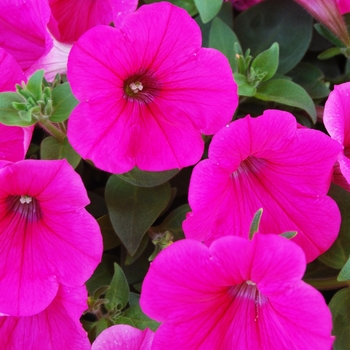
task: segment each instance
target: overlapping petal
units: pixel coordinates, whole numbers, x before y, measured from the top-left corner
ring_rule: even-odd
[[[305,257],[302,251],[296,244],[276,235],[269,235],[256,234],[252,241],[238,237],[224,237],[214,242],[209,248],[198,242],[190,240],[184,240],[175,243],[160,253],[151,265],[143,283],[140,302],[143,310],[149,316],[162,323],[155,335],[152,349],[196,349],[271,349],[288,350],[306,349],[311,342],[318,349],[329,349],[333,341],[331,334],[331,315],[321,294],[301,280],[305,267]],[[171,265],[171,274],[167,269]]]
[[[350,192],[350,119],[349,121],[350,105],[349,97],[350,91],[350,83],[344,83],[335,86],[333,91],[330,94],[325,104],[323,120],[325,126],[331,137],[342,145],[344,151],[339,154],[335,168],[334,167],[333,181]]]
[[[14,1],[0,1],[0,46],[13,56],[24,71],[31,67],[36,61],[49,52],[52,47],[52,40],[50,35],[46,28],[50,17],[50,9],[47,1],[37,0],[18,0]]]
[[[0,303],[0,311],[11,316],[28,316],[43,311],[56,295],[59,282],[69,286],[80,286],[90,277],[100,260],[102,252],[102,245],[99,227],[96,220],[83,208],[89,203],[84,186],[79,176],[65,160],[59,161],[44,161],[26,160],[5,166],[0,173],[0,226],[1,230],[0,241],[0,292],[2,296]]]
[[[253,119],[248,117],[233,122],[214,136],[209,149],[209,159],[200,162],[193,170],[189,192],[189,203],[192,209],[183,224],[186,237],[193,238],[209,243],[220,236],[233,234],[233,232],[248,232],[253,215],[260,208],[264,209],[260,230],[264,233],[272,232],[297,231],[298,235],[294,239],[305,251],[308,261],[312,260],[329,248],[337,237],[340,221],[339,209],[333,200],[326,196],[329,188],[333,165],[340,150],[340,146],[321,132],[307,129],[297,129],[294,117],[287,112],[268,110],[260,117]]]
[[[137,6],[138,0],[97,0],[49,0],[50,7],[52,12],[52,17],[49,23],[49,29],[59,42],[68,43],[73,43],[78,40],[81,35],[91,28],[98,25],[108,25],[113,22],[117,26],[124,16],[134,11]]]
[[[20,317],[6,316],[0,317],[0,345],[2,350],[24,350],[31,349],[60,350],[64,349],[85,350],[92,349],[86,333],[83,329],[79,321],[80,316],[87,307],[86,301],[87,297],[85,286],[70,288],[61,285],[58,290],[58,293],[52,302],[46,309],[39,313],[32,316],[24,316]],[[37,297],[41,298],[41,293],[38,293]]]
[[[154,336],[154,332],[147,328],[143,331],[128,325],[123,324],[119,324],[108,328],[101,333],[96,339],[92,345],[91,350],[121,350],[125,349],[132,350],[149,350],[152,348],[152,344]]]
[[[157,171],[183,167],[193,164],[200,159],[205,147],[199,133],[213,134],[230,121],[238,102],[236,85],[232,78],[232,73],[225,57],[214,49],[201,49],[201,38],[199,28],[186,12],[168,3],[162,3],[142,6],[139,10],[125,18],[120,28],[113,28],[100,26],[94,28],[80,38],[71,51],[68,66],[68,76],[73,92],[80,102],[70,116],[68,128],[68,138],[75,149],[82,157],[91,159],[97,167],[110,172],[119,173],[126,172],[137,166],[143,170]],[[134,83],[141,84],[141,90],[129,91]]]

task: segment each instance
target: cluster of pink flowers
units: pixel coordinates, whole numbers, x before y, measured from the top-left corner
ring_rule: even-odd
[[[331,136],[299,126],[291,113],[269,109],[257,118],[247,116],[231,122],[238,103],[237,86],[227,59],[218,51],[201,47],[201,35],[199,27],[186,11],[166,2],[143,6],[135,12],[137,1],[87,1],[58,1],[20,0],[0,3],[0,91],[14,91],[15,84],[25,80],[38,68],[44,68],[49,81],[58,72],[67,74],[73,93],[79,102],[68,120],[68,139],[78,153],[104,171],[119,174],[138,168],[147,171],[161,171],[194,165],[189,191],[190,212],[183,224],[186,239],[173,243],[155,258],[143,283],[140,302],[143,312],[161,324],[155,333],[148,329],[142,331],[127,325],[113,326],[101,333],[92,346],[92,350],[121,349],[306,349],[311,342],[314,349],[329,350],[333,344],[331,314],[321,294],[302,280],[306,265],[331,247],[338,235],[341,218],[337,205],[327,194],[332,179],[350,192],[350,124],[344,116],[350,112],[350,103],[342,96],[350,94],[350,83],[341,85],[332,92],[325,106],[324,123]],[[0,345],[1,349],[90,349],[91,345],[79,321],[80,316],[86,308],[87,291],[84,285],[102,258],[102,242],[98,223],[84,208],[89,202],[82,179],[66,161],[24,160],[34,128],[0,127],[3,137],[0,143]],[[250,239],[249,230],[253,216],[261,207],[264,211],[258,232]],[[202,135],[213,135],[206,159],[202,160],[204,145]],[[279,236],[285,231],[296,231],[296,236],[291,239]]]

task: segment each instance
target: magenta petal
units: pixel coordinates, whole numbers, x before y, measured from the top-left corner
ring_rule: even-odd
[[[18,0],[14,1],[0,1],[0,39],[1,47],[14,57],[24,71],[31,67],[37,60],[49,52],[52,46],[52,40],[46,28],[50,15],[50,10],[47,2],[40,0]]]
[[[329,248],[337,237],[340,223],[340,214],[335,202],[326,195],[329,188],[333,165],[340,150],[339,145],[321,132],[307,129],[298,129],[294,117],[286,112],[268,110],[261,116],[255,119],[248,117],[237,120],[221,130],[214,136],[209,148],[209,158],[196,165],[192,174],[189,191],[189,203],[192,209],[183,224],[186,237],[198,239],[208,244],[220,236],[234,234],[246,237],[253,216],[258,209],[263,208],[264,211],[260,227],[262,233],[290,231],[296,230],[298,234],[294,239],[305,251],[309,262]]]
[[[96,339],[92,345],[91,350],[121,350],[125,349],[132,350],[150,350],[152,347],[152,343],[154,336],[154,332],[149,329],[141,330],[128,325],[123,324],[119,324],[110,327],[103,331]]]
[[[31,349],[60,350],[64,349],[85,350],[89,350],[91,346],[86,333],[83,329],[79,321],[80,316],[87,307],[86,301],[87,295],[85,287],[69,288],[61,285],[57,295],[50,305],[44,311],[32,316],[15,317],[11,316],[0,317],[0,346],[2,350],[24,350]],[[39,299],[44,293],[40,292],[37,296]]]
[[[1,137],[0,142],[0,160],[5,160],[13,162],[19,161],[24,159],[29,146],[33,131],[34,127],[20,128],[22,127],[7,126],[0,123],[0,133]]]
[[[140,304],[144,312],[150,317],[162,323],[155,334],[152,349],[239,349],[262,349],[307,349],[311,338],[319,349],[329,350],[333,341],[331,334],[332,325],[330,312],[321,294],[301,280],[305,267],[305,257],[302,251],[295,243],[276,235],[264,235],[257,233],[252,241],[232,236],[219,239],[208,248],[199,242],[184,240],[176,242],[160,253],[152,263],[142,285]],[[296,306],[300,298],[304,299]],[[171,265],[171,273],[167,270]]]
[[[232,78],[232,73],[226,58],[216,50],[208,49],[201,49],[200,29],[187,12],[168,3],[155,4],[142,6],[138,11],[126,17],[119,28],[99,26],[92,29],[81,37],[73,47],[68,62],[68,76],[73,92],[80,102],[69,118],[68,137],[72,145],[83,158],[91,159],[97,167],[110,172],[119,173],[129,171],[135,166],[143,170],[158,171],[184,167],[196,163],[202,155],[204,148],[201,133],[211,134],[230,121],[238,102],[236,85]],[[138,28],[136,36],[134,28]],[[99,51],[99,57],[94,54]],[[164,145],[161,149],[158,144]]]
[[[331,137],[340,143],[343,147],[343,152],[338,157],[336,166],[334,170],[333,181],[337,184],[350,191],[350,123],[349,119],[350,107],[349,97],[350,91],[350,83],[346,83],[334,86],[334,90],[330,94],[325,104],[323,121],[325,126]]]
[[[26,78],[21,68],[14,58],[4,50],[0,48],[0,92],[11,91],[15,91],[15,84],[19,84],[23,81],[26,81]]]
[[[44,161],[27,160],[7,165],[0,171],[0,225],[1,229],[0,242],[0,269],[1,273],[0,286],[0,292],[2,296],[0,303],[0,312],[14,316],[29,316],[41,311],[51,302],[57,291],[59,281],[70,286],[80,286],[90,277],[100,260],[102,251],[102,246],[100,230],[96,221],[83,207],[89,203],[84,186],[79,176],[65,160],[59,161]],[[43,295],[38,299],[39,293]]]
[[[66,43],[73,43],[78,40],[81,35],[91,28],[98,25],[109,25],[112,21],[117,27],[125,15],[134,11],[137,6],[138,0],[101,0],[97,1],[91,0],[77,0],[73,1],[69,0],[49,0],[49,2],[53,17],[49,23],[49,28],[57,40]]]

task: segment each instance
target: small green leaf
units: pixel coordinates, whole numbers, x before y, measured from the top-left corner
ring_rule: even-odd
[[[332,333],[335,337],[335,341],[333,345],[333,350],[342,350],[349,349],[350,339],[350,292],[349,288],[343,288],[334,295],[329,304],[330,309],[332,314],[333,326]]]
[[[237,64],[237,60],[236,55],[241,54],[242,50],[239,43],[238,39],[234,32],[219,18],[215,18],[212,23],[210,32],[209,37],[209,46],[216,49],[220,51],[228,58],[231,68],[233,72],[238,72]]]
[[[94,326],[91,331],[93,331],[94,335],[94,337],[96,337],[106,329],[111,326],[111,325],[110,321],[104,318],[100,318],[95,324],[95,328]]]
[[[21,118],[19,114],[21,111],[25,112],[25,110],[18,111],[14,106],[18,105],[22,105],[25,101],[21,96],[16,93],[12,92],[5,92],[0,94],[0,123],[11,126],[29,126],[34,124],[37,122],[32,117],[29,122]]]
[[[331,58],[338,55],[342,54],[342,52],[340,48],[336,47],[332,47],[324,51],[316,57],[319,58],[317,59],[323,60]]]
[[[154,331],[156,331],[160,324],[157,322],[153,320],[143,313],[139,305],[135,305],[130,307],[125,311],[124,316],[132,320],[135,326],[136,327],[142,330],[148,328]]]
[[[234,79],[238,86],[238,95],[241,96],[253,97],[256,93],[256,88],[252,86],[248,83],[247,77],[244,75],[239,73],[235,73],[234,75]]]
[[[66,159],[71,164],[73,168],[76,168],[82,158],[77,154],[69,143],[67,137],[62,142],[51,136],[47,136],[42,142],[40,146],[40,151],[41,159],[55,160],[56,159]]]
[[[299,108],[305,110],[309,114],[311,118],[314,123],[316,122],[316,109],[314,104],[311,98],[304,89],[300,86],[288,80],[282,79],[273,79],[259,85],[257,89],[257,93],[255,95],[256,98],[266,101],[272,101],[280,103],[286,105]]]
[[[132,257],[128,252],[124,262],[125,266],[129,265],[135,262],[144,252],[147,247],[150,240],[147,234],[145,234],[142,239],[138,248],[135,254]]]
[[[112,310],[116,309],[121,310],[127,305],[129,298],[129,287],[125,276],[123,271],[120,266],[116,263],[114,263],[114,275],[112,279],[109,287],[105,295],[105,299],[109,301],[105,304],[106,310]]]
[[[263,82],[269,80],[276,72],[278,67],[279,61],[279,47],[278,43],[274,43],[269,49],[262,52],[257,56],[256,56],[251,65],[252,68],[259,74],[266,73],[265,77],[261,81]]]
[[[338,276],[337,280],[341,282],[342,281],[350,281],[350,257],[343,267]]]
[[[78,100],[74,96],[71,91],[70,85],[69,83],[65,83],[59,85],[52,90],[52,97],[53,103],[52,101],[53,112],[49,119],[53,122],[61,122],[67,120],[70,115],[72,111],[78,104]]]
[[[133,185],[141,187],[153,187],[157,186],[166,182],[176,175],[179,171],[179,169],[174,169],[166,171],[161,172],[157,172],[143,171],[136,167],[127,173],[115,175],[127,182]]]
[[[253,239],[254,235],[259,231],[259,227],[261,219],[263,213],[263,209],[261,208],[255,213],[250,226],[249,238],[250,240]]]
[[[205,23],[209,22],[212,19],[218,14],[222,5],[222,0],[194,0],[196,6],[200,15],[202,21]]]
[[[30,77],[26,85],[28,91],[31,93],[35,100],[42,100],[42,94],[43,82],[44,70],[38,70]]]
[[[283,233],[279,235],[283,237],[284,237],[288,239],[290,239],[294,238],[297,234],[299,232],[295,231],[285,231],[287,232],[283,232]]]
[[[133,327],[135,327],[135,325],[133,321],[129,318],[128,317],[120,316],[121,317],[117,317],[114,321],[114,324],[124,324],[129,325]]]
[[[123,244],[131,255],[135,254],[145,233],[166,207],[171,197],[171,190],[169,182],[152,188],[135,186],[122,180],[117,175],[112,175],[107,182],[105,193],[106,202],[113,227]]]

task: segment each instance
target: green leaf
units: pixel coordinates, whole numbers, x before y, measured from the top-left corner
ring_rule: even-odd
[[[283,233],[279,235],[283,237],[284,237],[288,239],[290,239],[294,238],[297,234],[299,232],[295,231],[285,231],[287,232],[283,232]]]
[[[122,174],[116,175],[123,180],[133,185],[141,187],[153,187],[157,186],[166,182],[176,175],[179,171],[179,169],[174,169],[166,171],[160,172],[155,172],[143,171],[135,167],[130,172]]]
[[[326,27],[319,23],[315,23],[314,27],[319,34],[328,40],[337,47],[344,47],[344,43],[336,36]]]
[[[253,97],[256,93],[256,88],[250,85],[245,75],[239,73],[235,73],[234,75],[234,79],[238,86],[238,95],[241,96]]]
[[[160,324],[157,322],[153,320],[143,313],[139,305],[135,305],[130,307],[125,311],[124,316],[132,320],[136,328],[143,330],[147,328],[152,329],[150,330],[156,331]]]
[[[174,237],[174,241],[184,238],[184,234],[182,228],[182,224],[186,217],[186,214],[191,210],[188,204],[185,204],[181,206],[172,211],[164,220],[160,225],[152,227],[153,232],[161,232],[170,231]]]
[[[276,72],[278,67],[279,61],[279,47],[278,43],[274,43],[269,49],[262,52],[254,59],[251,65],[252,68],[259,74],[266,73],[265,77],[261,80],[263,82],[269,80]]]
[[[280,103],[286,105],[299,108],[305,110],[309,114],[311,118],[314,123],[316,122],[316,111],[315,106],[311,98],[304,89],[300,86],[288,80],[282,79],[272,79],[258,86],[257,91],[255,95],[256,98],[266,101],[272,101]]]
[[[114,248],[120,245],[121,243],[119,238],[116,234],[111,223],[108,215],[105,215],[97,219],[98,224],[99,224],[102,235],[103,240],[103,244],[104,250],[109,250]]]
[[[147,247],[150,240],[148,236],[149,235],[144,235],[136,252],[132,257],[128,252],[124,262],[125,266],[130,265],[136,261],[144,252]]]
[[[238,71],[236,54],[241,54],[242,50],[239,43],[238,39],[234,32],[219,18],[215,18],[212,22],[209,37],[209,46],[216,49],[220,51],[228,58],[232,71],[236,72]],[[235,49],[238,48],[238,50]]]
[[[331,58],[338,55],[342,54],[342,52],[340,48],[336,47],[332,47],[324,51],[316,57],[319,58],[317,59],[323,60]]]
[[[310,96],[311,98],[316,99],[324,98],[328,96],[330,92],[329,88],[328,88],[326,83],[323,82],[325,78],[323,72],[318,68],[310,64],[311,63],[301,62],[287,74],[292,77],[293,81],[304,88]]]
[[[339,291],[334,295],[329,304],[330,309],[332,314],[333,325],[332,334],[335,335],[335,341],[333,345],[333,350],[342,350],[349,349],[350,339],[350,292],[349,288],[344,288]]]
[[[123,271],[120,266],[116,263],[114,263],[114,275],[112,279],[109,287],[105,295],[105,299],[109,301],[105,303],[106,310],[116,310],[114,309],[122,310],[127,305],[129,298],[129,287],[125,276]]]
[[[261,219],[263,213],[263,209],[261,208],[255,213],[250,226],[249,238],[250,240],[253,239],[254,235],[259,231],[259,227]]]
[[[96,337],[106,329],[111,326],[110,321],[104,318],[100,318],[95,324],[95,327],[90,331],[93,331],[94,335],[94,337]]]
[[[59,85],[52,90],[52,96],[53,112],[50,117],[50,121],[55,122],[61,122],[67,120],[70,115],[72,111],[78,104],[78,100],[74,96],[71,91],[70,85],[69,83],[65,83]]]
[[[26,121],[19,116],[19,111],[15,109],[13,104],[18,104],[21,106],[25,101],[21,96],[16,93],[12,92],[5,92],[0,94],[0,123],[11,126],[29,126],[35,124],[37,120],[31,119],[30,121]]]
[[[133,327],[135,327],[135,325],[133,321],[129,318],[127,317],[121,316],[115,319],[114,324],[124,324],[129,325]]]
[[[350,253],[350,193],[345,190],[339,186],[332,184],[328,195],[336,201],[340,210],[342,219],[341,224],[340,231],[338,237],[329,250],[328,250],[318,258],[324,263],[329,266],[337,269],[341,269],[348,260]]]
[[[152,188],[135,186],[122,180],[117,175],[112,175],[107,182],[105,194],[106,202],[113,227],[117,234],[128,251],[131,256],[135,254],[139,246],[143,236],[148,229],[167,205],[171,197],[171,190],[169,182]]]
[[[42,142],[40,146],[40,151],[41,159],[53,160],[60,159],[66,159],[71,164],[73,168],[76,168],[82,158],[77,154],[69,143],[67,137],[62,142],[52,136],[47,136]]]
[[[266,50],[276,41],[279,45],[279,60],[278,73],[283,74],[287,72],[300,62],[307,50],[311,41],[312,33],[312,17],[301,7],[292,0],[266,0],[242,12],[236,19],[234,25],[234,30],[239,39],[244,51],[249,48],[253,57]]]
[[[169,0],[167,1],[177,6],[185,9],[191,16],[195,16],[198,12],[198,11],[194,2],[194,0]],[[153,3],[165,1],[163,0],[144,0],[146,4],[147,3]]]
[[[340,281],[350,281],[350,257],[343,267],[338,276],[337,280]]]
[[[86,285],[90,295],[93,295],[96,290],[103,286],[109,285],[114,274],[114,256],[108,254],[104,254],[101,262],[97,267],[93,274],[90,278],[86,283]]]
[[[42,100],[43,79],[44,74],[44,70],[38,70],[30,77],[26,85],[27,86],[27,90],[32,94],[36,101],[41,100]]]
[[[218,14],[222,5],[222,0],[194,0],[195,4],[197,8],[203,23],[207,23],[208,22]]]

